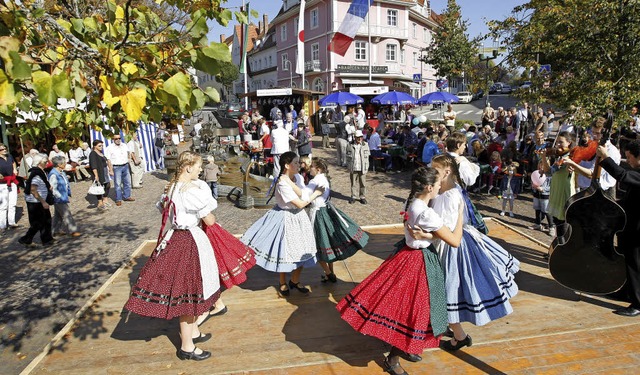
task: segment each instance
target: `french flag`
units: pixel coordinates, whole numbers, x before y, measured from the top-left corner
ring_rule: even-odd
[[[342,56],[344,56],[352,42],[360,26],[366,17],[373,0],[353,0],[347,13],[338,30],[330,42],[328,49],[333,52]]]

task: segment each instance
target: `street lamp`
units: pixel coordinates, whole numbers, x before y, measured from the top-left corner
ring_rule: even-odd
[[[483,54],[479,54],[478,57],[479,61],[486,61],[486,81],[487,81],[485,106],[490,104],[489,103],[490,89],[488,86],[489,81],[488,77],[489,69],[489,61],[497,58],[498,56],[498,50],[494,49],[491,56],[486,56],[486,58]]]
[[[292,69],[290,59],[289,61],[288,59],[284,61],[284,69],[282,70],[287,71],[287,69],[290,73],[290,88],[293,88],[292,75]],[[287,66],[288,63],[288,68]]]

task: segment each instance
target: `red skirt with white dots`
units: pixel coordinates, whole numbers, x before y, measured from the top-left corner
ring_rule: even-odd
[[[138,279],[132,288],[131,295],[125,306],[127,310],[140,315],[166,319],[171,319],[181,316],[198,316],[209,310],[220,295],[220,290],[205,300],[203,293],[202,279],[197,245],[190,232],[186,230],[175,230],[165,248],[160,251],[156,248],[141,270]]]

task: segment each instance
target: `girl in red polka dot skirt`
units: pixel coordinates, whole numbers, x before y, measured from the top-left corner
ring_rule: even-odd
[[[217,205],[208,186],[198,178],[202,165],[202,158],[197,154],[186,150],[179,157],[175,174],[160,204],[163,212],[163,223],[158,244],[147,262],[142,269],[125,306],[126,310],[145,316],[167,319],[179,318],[181,345],[176,354],[180,359],[203,360],[211,356],[211,352],[196,348],[195,344],[208,340],[212,334],[203,335],[195,322],[197,316],[207,313],[220,294],[220,280],[217,263],[210,240],[201,228],[201,222],[211,226],[216,222],[212,212]]]
[[[429,201],[437,195],[440,188],[440,177],[434,168],[420,168],[413,173],[411,191],[405,207],[405,235],[403,244],[369,276],[350,292],[337,306],[342,318],[359,332],[379,338],[392,346],[391,350],[384,362],[384,369],[391,374],[406,374],[399,362],[400,356],[409,356],[410,360],[416,361],[421,360],[420,354],[426,348],[439,346],[439,336],[446,331],[447,322],[446,299],[444,285],[444,275],[433,244],[434,239],[414,239],[414,231],[426,231],[454,246],[458,245],[462,236],[462,220],[458,220],[458,224],[453,232],[443,224],[443,219],[428,206]]]

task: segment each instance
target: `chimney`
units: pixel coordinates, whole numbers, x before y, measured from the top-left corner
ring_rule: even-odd
[[[264,28],[265,29],[261,31],[267,32],[265,31],[267,31],[269,27],[268,16],[267,14],[263,14],[263,19],[262,23]]]
[[[259,21],[258,24],[258,33],[259,35],[263,34],[263,27],[262,22]]]
[[[224,34],[220,34],[220,43],[224,43],[225,39],[226,39],[226,35]]]

